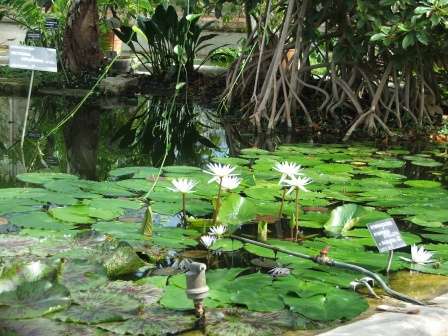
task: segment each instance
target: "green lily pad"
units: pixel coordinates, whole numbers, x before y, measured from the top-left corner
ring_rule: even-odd
[[[427,167],[438,167],[443,166],[443,164],[435,160],[428,158],[421,158],[411,161],[411,164],[418,166]]]
[[[73,224],[59,221],[46,213],[47,212],[34,211],[36,212],[32,212],[24,214],[16,214],[11,216],[10,219],[11,223],[23,228],[27,228],[47,230],[66,231],[74,228]]]
[[[39,172],[34,172],[32,173],[25,173],[19,174],[15,177],[19,180],[26,183],[29,183],[41,185],[54,180],[77,180],[78,178],[77,176],[69,174],[61,173]]]
[[[125,178],[129,177],[138,178],[145,178],[158,175],[160,169],[159,168],[151,167],[121,167],[123,168],[118,168],[114,169],[109,172],[109,176],[111,176],[117,178]]]
[[[244,249],[248,252],[261,257],[270,258],[274,259],[275,258],[275,254],[273,250],[248,243],[244,245]]]
[[[231,194],[222,199],[222,200],[220,209],[217,218],[218,221],[226,225],[239,225],[250,221],[254,219],[256,215],[256,208],[253,202],[249,199],[241,196],[237,194]]]
[[[366,216],[375,209],[363,207],[355,204],[346,204],[338,207],[332,211],[329,219],[324,226],[325,230],[329,233],[336,235],[345,235],[347,232],[349,230],[358,224],[363,216]]]
[[[437,188],[441,186],[440,182],[429,180],[409,180],[404,182],[404,184],[405,184],[412,187],[421,188]]]
[[[224,252],[231,252],[236,251],[242,248],[243,244],[239,241],[232,239],[219,239],[212,245],[210,249],[213,250],[218,250]]]
[[[286,305],[290,306],[291,310],[300,314],[312,320],[319,321],[332,321],[342,319],[348,320],[355,317],[367,309],[368,307],[367,301],[355,293],[336,289],[333,291],[329,292],[324,295],[316,295],[311,297],[305,298],[289,297],[291,296],[284,297],[284,301]]]
[[[82,259],[69,259],[63,264],[62,271],[60,278],[61,284],[65,285],[72,292],[82,291],[105,285],[108,280],[105,268],[101,264]]]
[[[4,292],[0,295],[0,319],[22,319],[39,317],[67,308],[70,304],[69,291],[63,286],[43,279],[38,281],[26,282],[19,285],[14,291]]]
[[[76,293],[73,298],[77,305],[72,305],[66,310],[53,315],[53,318],[66,322],[93,324],[105,322],[124,321],[137,315],[141,307],[141,303],[136,299],[126,295],[102,288],[101,290],[95,289]]]

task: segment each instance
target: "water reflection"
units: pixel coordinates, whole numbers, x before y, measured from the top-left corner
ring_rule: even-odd
[[[77,97],[43,96],[33,98],[32,102],[23,156],[19,144],[25,109],[26,99],[22,97],[0,97],[0,186],[10,186],[14,184],[14,176],[21,172],[38,170],[44,168],[78,174],[87,179],[104,179],[110,169],[120,166],[143,165],[159,166],[166,155],[165,164],[186,164],[199,165],[213,156],[227,155],[227,143],[224,131],[212,114],[212,110],[201,107],[190,102],[180,101],[173,102],[170,97],[141,97],[137,99],[97,98],[90,100],[61,128],[51,132],[61,120],[71,112],[81,98]]]
[[[203,122],[211,121],[207,118],[205,110],[189,102],[182,101],[178,102],[166,97],[148,97],[143,101],[126,122],[113,136],[113,140],[118,142],[119,146],[140,153],[148,153],[151,165],[158,166],[163,162],[167,165],[178,163],[197,165],[202,163],[204,157],[210,156],[217,147],[218,138],[213,138],[212,133],[205,137],[203,133],[212,126]]]

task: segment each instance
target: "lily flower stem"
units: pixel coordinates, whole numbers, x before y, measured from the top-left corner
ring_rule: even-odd
[[[299,227],[299,190],[300,189],[296,188],[295,206],[295,228],[296,232],[295,237],[295,241],[299,240],[298,239]]]
[[[279,219],[281,219],[283,214],[284,203],[286,195],[287,188],[283,188],[282,197],[279,211],[278,215]]]
[[[184,193],[182,193],[182,211],[183,223],[185,228],[187,227],[187,223],[186,206],[186,194]]]
[[[216,223],[217,218],[218,214],[221,204],[221,199],[220,201],[222,190],[222,182],[223,178],[221,177],[219,181],[219,187],[217,195],[216,203],[214,212],[213,217],[213,225],[217,224]]]

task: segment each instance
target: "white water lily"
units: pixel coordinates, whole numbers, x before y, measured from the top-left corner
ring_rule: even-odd
[[[241,182],[241,178],[240,178],[236,176],[226,176],[222,178],[221,183],[222,188],[228,190],[232,190],[238,188]],[[218,183],[220,182],[218,181],[217,181]]]
[[[306,192],[309,192],[309,190],[305,188],[305,186],[313,182],[310,178],[306,177],[295,176],[291,176],[290,179],[285,179],[283,182],[289,189],[286,194],[288,195],[289,194],[296,189],[299,189]]]
[[[289,268],[279,267],[275,267],[268,271],[269,274],[274,277],[284,276],[288,276],[290,274],[290,270]]]
[[[232,174],[236,167],[234,167],[230,165],[225,165],[217,163],[209,163],[207,166],[208,170],[204,170],[204,172],[213,176],[214,177],[207,182],[210,183],[214,181],[218,181],[218,182],[222,179],[227,176],[234,176],[238,174]]]
[[[421,264],[431,263],[435,261],[432,259],[433,255],[432,253],[428,251],[422,246],[419,247],[415,244],[411,246],[411,259],[404,257],[400,257],[401,259],[412,263]]]
[[[26,277],[28,281],[34,281],[38,279],[42,276],[42,274],[47,266],[40,261],[34,261],[25,266],[24,271],[25,277]]]
[[[280,163],[276,163],[273,169],[277,171],[282,174],[280,179],[279,184],[282,184],[287,177],[292,177],[298,175],[303,175],[301,166],[295,163],[285,161]]]
[[[223,225],[217,225],[219,226],[214,226],[210,228],[210,235],[218,237],[218,238],[224,235],[227,230],[227,227]]]
[[[209,235],[205,235],[200,238],[200,241],[207,249],[211,247],[215,241],[217,239],[213,236]]]
[[[178,178],[180,179],[175,179],[171,181],[171,182],[174,187],[175,188],[167,188],[170,190],[175,192],[179,192],[183,194],[190,193],[194,193],[193,189],[197,184],[198,183],[193,180],[192,180],[185,178]]]

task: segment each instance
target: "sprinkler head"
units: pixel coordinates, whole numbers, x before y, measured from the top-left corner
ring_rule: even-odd
[[[204,310],[203,301],[208,295],[209,288],[206,283],[206,275],[205,277],[206,264],[194,262],[189,265],[189,270],[186,274],[186,291],[187,297],[193,300],[195,307],[196,317],[204,317]]]

